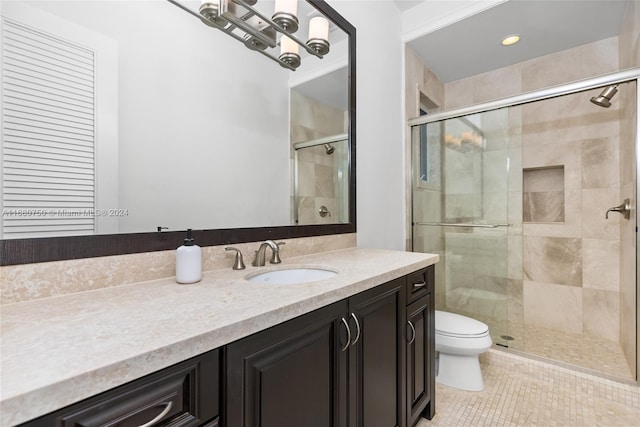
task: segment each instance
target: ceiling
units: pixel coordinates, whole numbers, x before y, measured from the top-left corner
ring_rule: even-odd
[[[472,16],[425,35],[408,43],[442,82],[448,82],[483,73],[534,58],[615,36],[619,34],[624,12],[629,0],[510,0]],[[510,34],[521,34],[521,40],[517,44],[507,47],[501,45],[501,39]],[[421,2],[396,0],[399,7],[410,12],[410,8]]]

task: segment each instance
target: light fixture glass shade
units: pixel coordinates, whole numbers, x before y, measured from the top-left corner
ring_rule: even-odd
[[[307,45],[318,53],[323,55],[329,52],[329,21],[323,17],[315,17],[310,20],[309,27],[309,38],[307,42]]]
[[[274,12],[272,19],[275,23],[283,27],[283,28],[291,33],[295,33],[298,29],[297,6],[297,0],[276,0]]]
[[[299,52],[299,45],[294,41],[290,38],[284,35],[283,35],[280,42],[281,44],[281,49],[280,53],[282,54],[287,53],[293,53],[298,54]]]
[[[283,35],[280,41],[281,47],[279,59],[293,68],[297,68],[300,64],[299,45],[293,40],[285,35]]]
[[[297,13],[297,0],[276,0],[275,3],[274,13],[278,13],[281,12],[290,14],[295,16]]]
[[[315,17],[310,20],[309,29],[309,39],[320,39],[328,41],[329,27],[329,22],[326,18],[322,17]]]

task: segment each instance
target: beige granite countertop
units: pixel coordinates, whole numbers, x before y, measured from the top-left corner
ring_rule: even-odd
[[[189,285],[179,285],[171,278],[84,292],[63,296],[6,305],[1,311],[0,425],[7,426],[21,423],[236,340],[313,310],[327,305],[437,262],[438,255],[382,250],[353,248],[287,259],[280,266],[250,267],[241,271],[228,269],[205,272],[201,282]],[[267,285],[248,282],[244,278],[249,274],[289,266],[317,266],[328,267],[340,273],[334,278],[312,283],[289,285]]]

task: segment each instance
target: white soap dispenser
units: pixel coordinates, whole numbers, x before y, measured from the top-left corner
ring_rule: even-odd
[[[176,279],[177,283],[184,284],[196,283],[202,279],[202,255],[201,248],[195,244],[192,235],[192,229],[187,229],[187,238],[186,238],[183,245],[177,248],[176,255]]]

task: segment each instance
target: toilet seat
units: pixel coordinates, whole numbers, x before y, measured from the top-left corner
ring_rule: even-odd
[[[435,313],[435,326],[436,334],[456,338],[481,338],[489,335],[489,329],[486,324],[477,320],[464,316],[453,313],[436,310]]]

